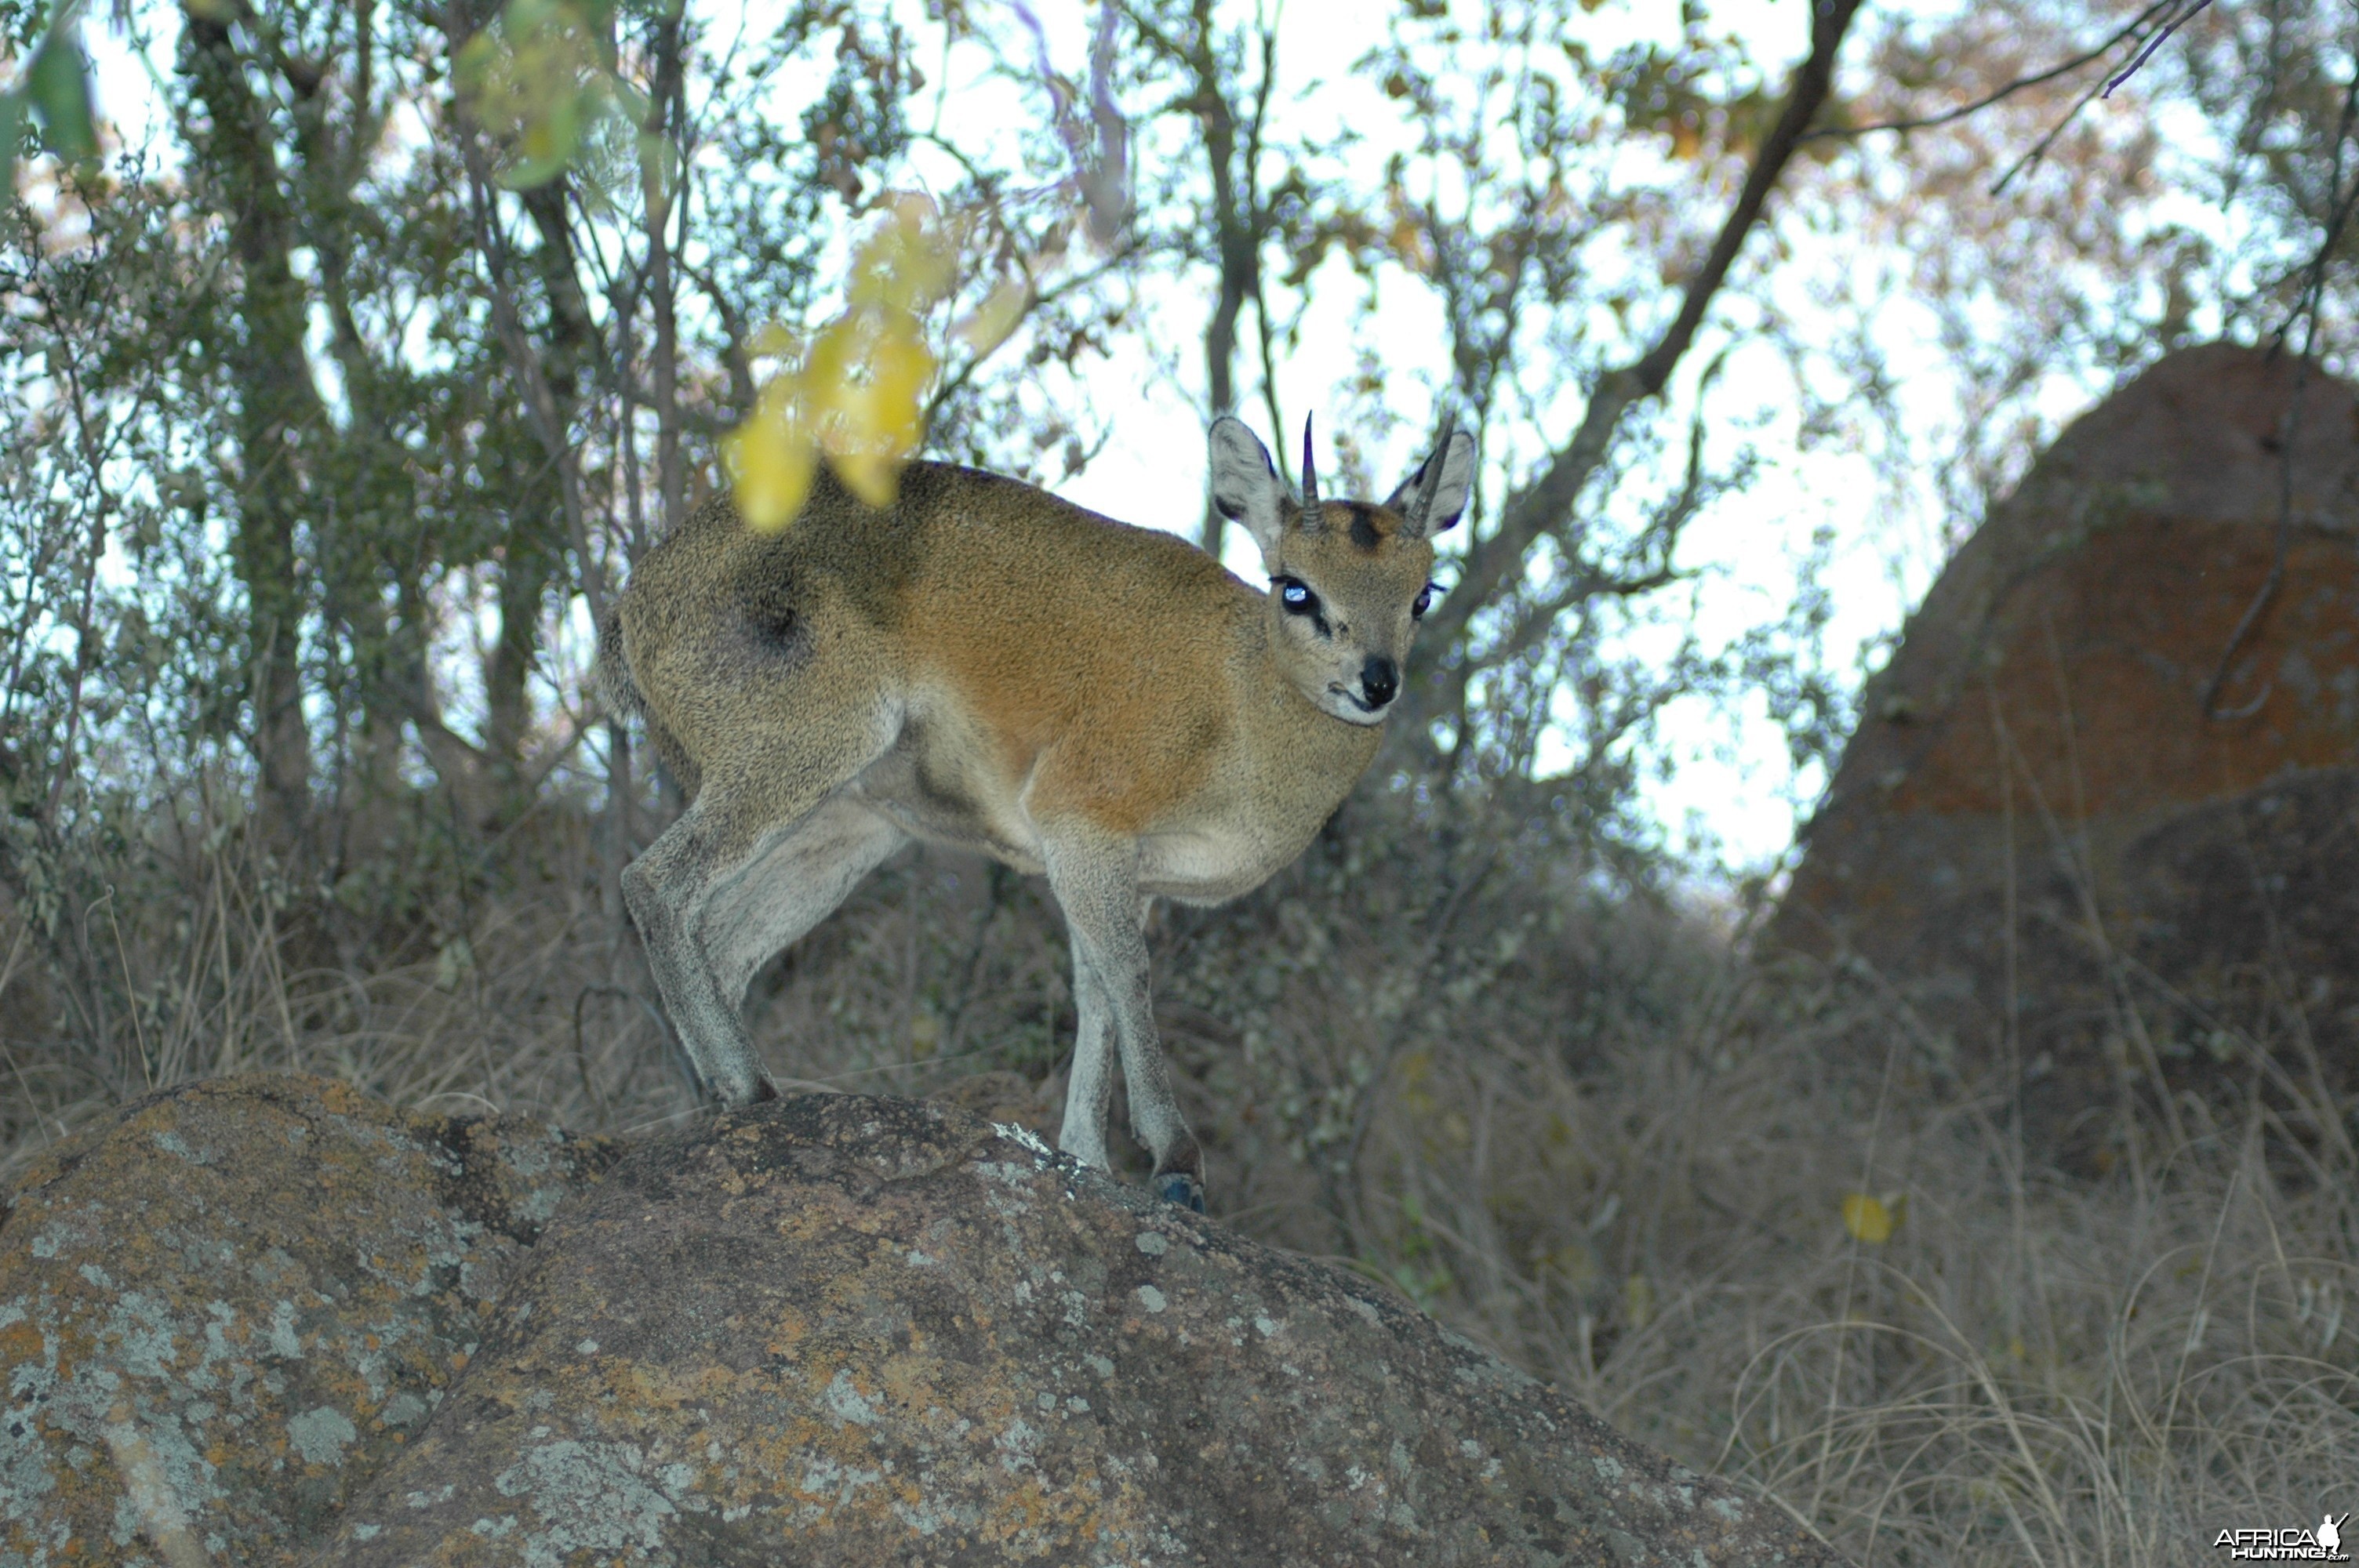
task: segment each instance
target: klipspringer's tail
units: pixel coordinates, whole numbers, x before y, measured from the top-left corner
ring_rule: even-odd
[[[600,620],[591,683],[595,696],[610,718],[618,720],[646,717],[645,701],[630,670],[624,648],[618,607],[609,605]]]
[[[593,694],[610,719],[620,724],[635,718],[641,721],[657,755],[681,788],[691,797],[700,790],[701,770],[648,708],[629,665],[618,613],[611,606],[600,620],[591,682]]]

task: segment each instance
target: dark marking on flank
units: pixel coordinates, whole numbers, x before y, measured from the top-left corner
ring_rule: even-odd
[[[739,583],[736,597],[742,622],[756,648],[770,655],[783,654],[799,664],[809,640],[805,619],[798,604],[797,586],[790,571],[774,568],[750,574]]]

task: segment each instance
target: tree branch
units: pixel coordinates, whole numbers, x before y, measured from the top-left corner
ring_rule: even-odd
[[[1659,395],[1686,351],[1788,165],[1829,96],[1837,55],[1861,0],[1818,0],[1812,9],[1810,52],[1794,70],[1780,116],[1763,144],[1704,263],[1687,286],[1680,309],[1657,342],[1637,362],[1604,373],[1591,396],[1580,427],[1535,480],[1506,499],[1496,530],[1468,552],[1456,587],[1429,621],[1427,633],[1446,647],[1462,647],[1472,618],[1499,598],[1541,536],[1560,528],[1571,516],[1582,492],[1608,455],[1626,413],[1636,403]],[[1395,727],[1414,732],[1477,672],[1472,658],[1461,658],[1455,669],[1439,669],[1412,687],[1410,714]]]

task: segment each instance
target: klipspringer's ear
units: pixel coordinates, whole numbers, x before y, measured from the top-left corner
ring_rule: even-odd
[[[1213,505],[1223,517],[1243,524],[1266,557],[1274,557],[1280,538],[1282,505],[1288,497],[1265,446],[1243,422],[1230,416],[1215,419],[1209,431],[1211,492]]]
[[[1420,538],[1453,526],[1466,507],[1475,470],[1477,444],[1472,432],[1457,431],[1449,434],[1444,448],[1427,460],[1388,498],[1385,505],[1403,515],[1410,535]],[[1431,482],[1429,501],[1429,468],[1438,460],[1440,465],[1439,476]]]

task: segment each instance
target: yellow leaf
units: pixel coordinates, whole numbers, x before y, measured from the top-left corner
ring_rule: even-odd
[[[1842,1203],[1842,1211],[1845,1227],[1854,1238],[1871,1245],[1881,1245],[1890,1241],[1905,1213],[1905,1203],[1896,1196],[1887,1201],[1863,1194],[1846,1195]]]
[[[799,369],[780,375],[766,389],[756,412],[723,446],[741,510],[756,528],[779,528],[791,519],[808,492],[817,452],[823,451],[843,484],[865,503],[882,510],[897,499],[899,470],[921,443],[925,392],[940,366],[927,341],[922,315],[940,302],[956,282],[958,243],[929,198],[904,193],[887,200],[886,220],[864,239],[854,256],[844,313],[825,326],[809,344]],[[995,290],[975,319],[1004,335],[1023,307],[1020,287],[1012,310]],[[784,329],[770,326],[748,345],[755,358],[788,358],[796,341]]]
[[[1644,1275],[1634,1272],[1625,1279],[1624,1305],[1625,1316],[1631,1327],[1641,1330],[1650,1323],[1655,1313],[1655,1294],[1653,1287]]]
[[[865,504],[881,511],[891,506],[897,496],[898,464],[887,457],[868,453],[831,454],[831,465],[846,488]]]
[[[761,532],[776,532],[791,521],[808,495],[817,460],[815,444],[795,405],[795,387],[783,377],[766,386],[752,417],[722,441],[723,461],[731,475],[735,502],[748,525]]]
[[[786,359],[794,357],[801,351],[801,343],[799,336],[780,324],[771,322],[758,330],[754,336],[747,351],[751,358]]]
[[[944,230],[935,202],[924,195],[904,192],[888,198],[889,218],[862,242],[854,258],[848,296],[854,307],[869,303],[904,311],[923,311],[945,297],[955,278],[957,245],[954,237]]]
[[[915,451],[921,435],[922,393],[936,365],[916,319],[899,311],[879,310],[848,319],[829,330],[816,345],[805,376],[806,396],[819,418],[821,441],[842,482],[865,503],[881,509],[897,498],[898,469]]]

